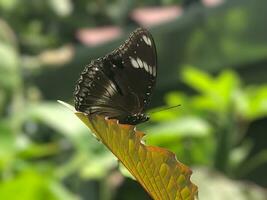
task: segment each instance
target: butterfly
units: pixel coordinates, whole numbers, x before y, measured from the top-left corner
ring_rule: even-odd
[[[145,110],[150,102],[153,89],[154,89],[157,75],[157,57],[155,44],[151,34],[145,28],[139,28],[130,34],[129,38],[120,46],[111,52],[104,56],[92,61],[82,72],[76,84],[74,94],[75,109],[90,115],[102,115],[111,119],[117,119],[122,124],[126,124],[135,125],[149,120],[149,116],[145,114]]]

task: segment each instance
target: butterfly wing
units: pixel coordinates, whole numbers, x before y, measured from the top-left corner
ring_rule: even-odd
[[[123,115],[122,109],[119,104],[115,103],[120,101],[118,98],[121,96],[118,91],[117,87],[112,80],[108,77],[104,71],[103,67],[103,63],[102,59],[92,61],[88,66],[86,66],[77,82],[74,93],[75,105],[76,110],[84,112],[90,114],[97,114],[104,115],[112,117],[116,117],[118,115]]]
[[[105,70],[112,70],[111,75],[115,81],[119,86],[122,93],[128,97],[131,96],[136,99],[136,101],[128,102],[127,98],[126,101],[128,106],[133,113],[142,112],[146,107],[150,101],[152,91],[155,85],[156,78],[157,72],[157,65],[156,50],[154,41],[150,33],[146,29],[140,28],[133,32],[127,41],[120,47],[110,54],[105,57]],[[135,105],[130,104],[133,102]],[[109,67],[111,64],[112,68]]]
[[[128,116],[130,116],[142,114],[150,101],[152,91],[155,85],[157,70],[156,48],[151,34],[146,29],[140,28],[133,32],[125,43],[106,56],[93,61],[84,69],[78,82],[74,93],[75,99],[75,108],[80,111],[90,114],[99,114],[118,119],[123,123]]]

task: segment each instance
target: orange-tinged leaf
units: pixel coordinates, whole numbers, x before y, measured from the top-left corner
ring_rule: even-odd
[[[146,146],[142,140],[144,133],[135,130],[135,126],[119,124],[117,120],[110,120],[100,116],[90,116],[80,112],[74,112],[92,131],[99,140],[112,152],[129,171],[150,195],[154,200],[193,200],[197,195],[197,187],[190,181],[191,171],[187,166],[177,161],[175,154],[165,149],[151,146]]]

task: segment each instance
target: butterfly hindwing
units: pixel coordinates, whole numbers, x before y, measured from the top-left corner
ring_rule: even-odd
[[[116,86],[111,79],[107,76],[103,70],[103,64],[101,59],[98,59],[91,62],[84,70],[81,75],[76,85],[74,94],[75,98],[75,109],[90,114],[95,114],[106,115],[114,117],[123,114],[120,110],[123,110],[119,107],[116,107],[115,103],[117,98],[120,96]]]

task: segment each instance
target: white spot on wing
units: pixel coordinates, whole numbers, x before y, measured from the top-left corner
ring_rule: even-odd
[[[146,36],[144,34],[142,37],[145,42],[147,42]]]
[[[156,69],[157,68],[153,67],[153,76],[156,77]]]
[[[145,35],[142,36],[142,37],[146,44],[150,46],[152,45],[151,39]]]
[[[152,66],[149,66],[149,72],[152,76],[152,73],[153,75]]]
[[[141,59],[139,58],[137,58],[137,61],[140,68],[144,67],[143,66],[143,63]]]
[[[138,69],[138,68],[142,69],[142,68],[151,75],[155,77],[156,75],[156,68],[153,68],[155,67],[149,65],[144,61],[142,61],[138,56],[136,59],[132,57],[128,57],[130,58],[130,61],[133,67]]]
[[[148,72],[149,72],[149,68],[146,62],[143,62],[144,69]]]
[[[139,64],[137,62],[134,58],[130,57],[130,59],[131,63],[134,68],[139,68]]]
[[[150,37],[149,39],[148,37],[149,45],[150,47],[152,44]]]

